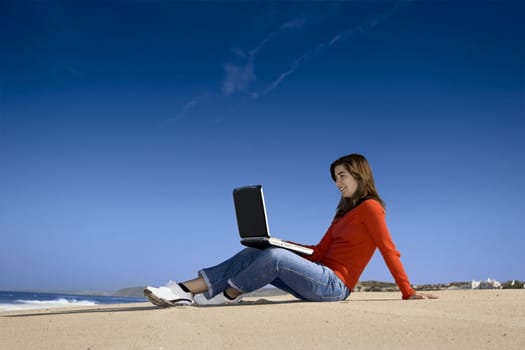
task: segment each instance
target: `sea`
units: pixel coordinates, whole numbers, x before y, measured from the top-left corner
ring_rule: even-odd
[[[53,293],[31,292],[7,291],[0,291],[0,311],[27,310],[58,308],[84,306],[91,306],[109,304],[121,304],[145,302],[146,298],[91,295],[81,295],[75,294]]]

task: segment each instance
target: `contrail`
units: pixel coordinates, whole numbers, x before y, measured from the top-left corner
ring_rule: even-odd
[[[224,67],[226,73],[226,77],[222,83],[222,91],[224,95],[229,96],[237,92],[249,93],[251,84],[256,80],[255,71],[255,63],[256,57],[261,50],[284,31],[295,30],[301,29],[305,25],[306,19],[301,17],[284,22],[277,30],[272,32],[260,41],[258,45],[253,49],[246,53],[240,49],[233,50],[234,53],[247,60],[244,65],[226,64]]]
[[[289,68],[280,74],[263,88],[257,91],[251,87],[256,80],[255,64],[258,55],[268,44],[277,38],[286,31],[303,29],[308,23],[308,19],[304,16],[295,18],[285,22],[261,40],[253,49],[246,51],[239,48],[235,48],[231,51],[243,60],[243,64],[228,63],[224,65],[225,77],[221,84],[221,89],[222,96],[231,96],[237,93],[243,93],[255,99],[265,96],[277,88],[291,75],[301,68],[305,61],[319,55],[337,44],[341,43],[350,38],[359,35],[364,35],[389,18],[403,5],[411,1],[399,2],[390,9],[371,18],[353,27],[340,32],[329,39],[317,45],[296,58],[289,64]],[[207,95],[199,96],[191,99],[183,105],[180,114],[173,118],[170,118],[169,122],[176,122],[186,117],[189,112],[202,104],[210,101],[211,95]]]
[[[260,92],[256,92],[250,93],[252,97],[257,98],[261,97],[269,93],[275,89],[289,76],[299,69],[304,61],[309,58],[316,56],[338,43],[346,40],[351,37],[358,35],[364,35],[393,15],[399,9],[399,3],[395,6],[382,14],[380,14],[369,20],[352,28],[343,31],[336,35],[331,39],[318,45],[313,49],[303,54],[292,62],[289,69],[279,75],[274,81],[269,84]]]

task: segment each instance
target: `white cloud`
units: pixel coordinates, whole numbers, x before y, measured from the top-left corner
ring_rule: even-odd
[[[246,52],[239,48],[234,48],[232,51],[236,57],[246,61],[242,64],[238,64],[228,63],[224,65],[225,77],[221,84],[221,90],[224,95],[229,96],[239,93],[245,93],[253,97],[257,97],[259,93],[251,91],[251,85],[256,81],[255,66],[255,62],[258,55],[264,48],[269,43],[286,31],[293,30],[300,30],[306,25],[306,18],[295,18],[284,23],[276,30],[272,32],[261,40],[256,47],[251,50]],[[286,76],[286,72],[281,75]]]
[[[306,18],[302,17],[303,18],[298,18],[290,20],[284,23],[280,28],[283,29],[293,29],[291,30],[303,29],[305,26],[307,21]]]
[[[247,64],[242,66],[230,64],[226,64],[224,68],[226,73],[226,77],[222,83],[222,91],[224,95],[229,96],[239,92],[244,93],[249,92],[249,88],[251,83],[255,80],[255,76],[252,62],[248,62]]]
[[[333,36],[329,39],[314,46],[291,61],[287,69],[276,74],[276,78],[268,83],[264,84],[262,88],[255,89],[254,85],[257,80],[256,69],[256,61],[259,55],[266,47],[270,43],[278,38],[281,38],[283,33],[294,30],[299,31],[304,29],[309,24],[305,16],[291,19],[283,23],[274,31],[270,33],[265,37],[252,49],[248,51],[242,49],[238,47],[233,48],[232,52],[235,58],[239,63],[228,63],[224,64],[225,77],[221,83],[220,89],[223,96],[232,96],[236,94],[244,94],[254,98],[259,98],[271,92],[281,85],[286,79],[299,70],[306,60],[314,57],[337,44],[339,44],[353,36],[365,34],[393,15],[399,6],[396,6],[365,21],[348,29],[342,31]],[[191,99],[184,105],[180,114],[175,120],[183,118],[188,112],[204,102],[203,96]]]

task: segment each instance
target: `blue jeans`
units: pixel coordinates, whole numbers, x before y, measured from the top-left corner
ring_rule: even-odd
[[[338,301],[346,299],[350,294],[350,290],[330,268],[310,261],[290,251],[280,248],[272,247],[264,250],[252,248],[246,248],[227,260],[213,267],[203,269],[198,272],[204,279],[208,287],[207,297],[210,298],[222,292],[228,288],[232,287],[244,293],[250,292],[270,284],[293,295],[301,300],[314,301]]]

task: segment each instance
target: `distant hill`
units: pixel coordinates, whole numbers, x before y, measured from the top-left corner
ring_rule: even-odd
[[[434,291],[441,290],[464,289],[472,289],[472,281],[467,282],[461,281],[463,282],[453,282],[437,284],[431,284],[413,285],[413,288],[418,291]],[[396,283],[375,281],[364,281],[358,283],[354,290],[355,292],[364,291],[362,292],[377,291],[400,291]],[[501,283],[501,286],[495,288],[508,289],[521,289],[525,288],[524,283],[518,280],[514,280]],[[490,288],[489,286],[484,288]]]
[[[374,281],[373,280],[360,282],[355,287],[354,292],[392,292],[399,291],[398,286],[394,283],[390,282]],[[451,283],[414,285],[413,288],[419,291],[444,290],[449,289],[471,289],[471,282],[449,282]],[[144,297],[143,292],[145,286],[138,286],[121,289],[113,293],[112,296],[129,297]],[[273,287],[265,287],[245,295],[247,296],[260,297],[280,295],[286,294],[282,291]],[[508,281],[501,284],[501,289],[520,289],[524,288],[524,282],[516,280],[514,281]]]
[[[136,297],[141,298],[139,297],[144,297],[143,291],[145,287],[146,286],[140,286],[138,287],[130,287],[121,289],[113,293],[113,296],[124,297]]]

